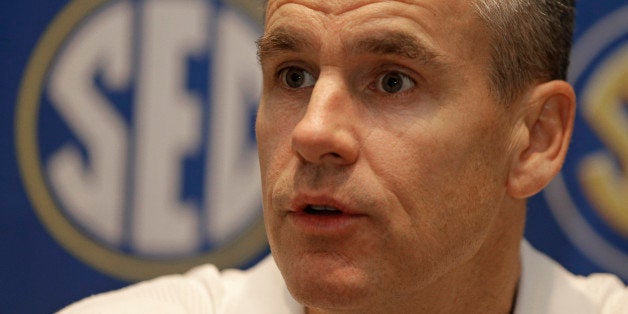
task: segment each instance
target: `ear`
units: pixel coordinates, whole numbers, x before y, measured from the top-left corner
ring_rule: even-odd
[[[509,173],[507,191],[512,198],[522,199],[534,195],[546,186],[560,170],[564,161],[573,129],[575,110],[575,94],[572,87],[566,82],[556,80],[537,85],[529,90],[518,105],[523,107],[522,116],[513,134],[518,134],[514,140],[513,160]]]

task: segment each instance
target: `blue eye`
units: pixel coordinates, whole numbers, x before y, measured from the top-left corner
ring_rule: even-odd
[[[415,82],[408,76],[398,72],[389,72],[380,76],[377,81],[377,86],[378,90],[391,94],[401,92],[409,89],[415,86]]]
[[[288,67],[280,71],[280,77],[282,82],[286,85],[291,88],[301,88],[313,86],[315,84],[316,80],[312,74],[301,68],[297,67]]]

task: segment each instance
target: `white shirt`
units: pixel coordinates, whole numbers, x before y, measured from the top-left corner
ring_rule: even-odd
[[[293,314],[304,314],[304,308],[291,297],[273,259],[269,256],[248,271],[228,270],[221,272],[212,265],[200,266],[183,275],[171,275],[139,283],[120,290],[89,297],[62,310],[61,314],[84,313],[210,313],[221,314],[244,313]],[[592,313],[613,314],[628,314],[628,290],[617,277],[607,274],[596,274],[586,277],[575,276],[533,248],[524,240],[521,247],[522,261],[522,273],[516,301],[515,314],[536,314],[540,313],[557,314],[588,314]]]
[[[556,262],[532,248],[528,242],[523,241],[521,246],[522,266],[522,274],[519,285],[515,310],[515,314],[542,313],[560,314],[564,313],[579,314],[599,313],[604,314],[628,314],[628,289],[616,276],[609,274],[593,274],[586,277],[573,275]]]

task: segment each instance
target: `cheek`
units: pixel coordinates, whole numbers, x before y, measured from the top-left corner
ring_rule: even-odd
[[[440,132],[421,130],[411,130],[400,136],[387,136],[383,134],[372,138],[378,138],[377,143],[370,146],[384,148],[370,153],[371,165],[372,169],[385,189],[391,193],[401,205],[403,211],[395,214],[399,216],[396,221],[406,221],[413,225],[405,227],[418,231],[420,238],[439,240],[451,237],[461,237],[466,233],[481,233],[490,222],[505,189],[502,179],[503,174],[494,167],[498,164],[499,152],[494,147],[495,143],[490,131],[478,127],[474,132]],[[438,136],[426,136],[438,133]]]
[[[277,106],[267,105],[263,102],[261,102],[256,121],[256,133],[261,171],[263,180],[275,177],[277,173],[288,160],[291,153],[291,132],[296,124],[295,119],[296,114],[286,114],[272,108]]]
[[[274,116],[266,113],[261,105],[256,122],[256,132],[260,167],[263,209],[265,225],[271,242],[274,238],[274,224],[276,224],[273,212],[273,200],[272,195],[276,194],[276,190],[281,180],[285,180],[287,170],[289,167],[290,153],[290,140],[286,126],[278,123],[274,123]]]
[[[452,267],[470,258],[480,247],[487,235],[499,207],[500,197],[499,185],[492,179],[493,175],[483,156],[473,150],[474,145],[453,147],[445,143],[423,142],[423,149],[411,150],[405,149],[397,150],[401,154],[380,158],[386,161],[386,170],[380,169],[380,177],[384,183],[401,207],[388,213],[387,232],[394,240],[387,243],[387,250],[398,252],[393,263],[405,272],[408,277],[417,277],[429,282]],[[431,272],[407,275],[427,268]],[[388,171],[384,175],[381,171]]]

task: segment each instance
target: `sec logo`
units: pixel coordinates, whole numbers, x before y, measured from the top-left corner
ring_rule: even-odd
[[[34,50],[22,81],[16,112],[16,151],[23,181],[39,218],[57,241],[81,260],[106,273],[129,280],[139,280],[163,274],[184,271],[195,265],[209,262],[223,268],[248,265],[268,252],[261,212],[259,172],[253,126],[262,81],[256,58],[255,41],[261,33],[259,9],[253,1],[205,1],[201,0],[135,1],[76,1],[69,3],[49,27]]]
[[[576,43],[572,51],[572,60],[570,79],[578,92],[578,111],[570,154],[560,176],[543,192],[558,223],[570,240],[596,264],[628,280],[628,107],[628,6],[624,6],[595,24]]]

